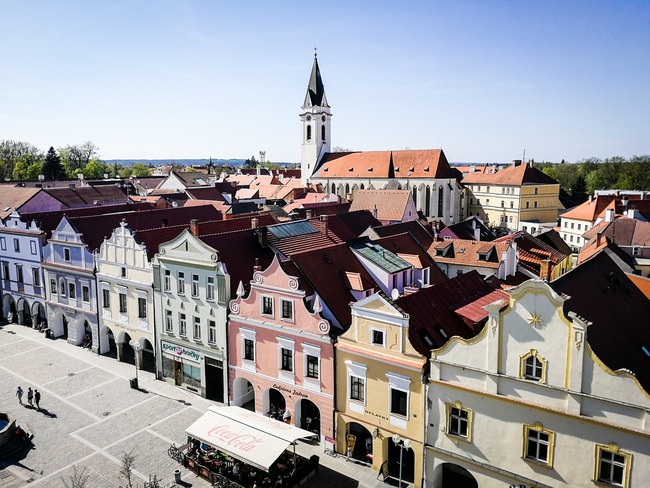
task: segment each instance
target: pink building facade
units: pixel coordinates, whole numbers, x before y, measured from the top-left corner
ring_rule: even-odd
[[[292,424],[319,434],[321,440],[334,437],[334,370],[333,349],[329,334],[330,323],[321,316],[322,305],[317,295],[308,293],[301,288],[299,278],[287,274],[276,257],[266,270],[257,270],[254,274],[248,295],[244,296],[243,286],[239,286],[238,297],[230,302],[230,311],[228,337],[230,404],[236,405],[279,418],[286,409],[290,412]]]

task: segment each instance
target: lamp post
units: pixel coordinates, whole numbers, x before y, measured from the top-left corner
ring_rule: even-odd
[[[411,440],[409,439],[402,440],[398,434],[394,434],[392,438],[393,443],[400,448],[399,472],[399,487],[401,488],[402,484],[402,472],[403,450],[408,449],[411,447]]]
[[[140,349],[140,343],[136,341],[133,340],[129,343],[133,349],[134,353],[135,375],[135,381],[134,386],[132,385],[137,390],[139,386],[138,381],[139,383],[138,376],[138,353]]]

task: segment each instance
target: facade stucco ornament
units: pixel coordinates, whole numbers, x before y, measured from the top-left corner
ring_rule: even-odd
[[[290,278],[288,282],[288,287],[293,290],[299,289],[298,288],[298,280],[294,278]]]
[[[529,324],[536,328],[540,327],[542,324],[542,318],[540,314],[537,313],[533,313],[526,319]]]
[[[236,301],[232,301],[230,304],[230,309],[231,313],[235,314],[239,314],[240,308],[239,303]]]
[[[257,272],[255,272],[253,276],[253,279],[255,283],[260,284],[263,282],[263,278],[261,273]]]
[[[329,324],[325,321],[320,321],[318,325],[318,328],[320,332],[324,334],[328,333],[330,328]]]
[[[497,331],[497,321],[496,319],[492,319],[491,330],[492,336],[495,336]]]
[[[575,346],[577,350],[580,350],[582,346],[583,338],[583,334],[582,332],[576,331],[575,336]]]

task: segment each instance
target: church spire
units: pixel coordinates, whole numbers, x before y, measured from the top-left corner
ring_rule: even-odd
[[[320,72],[317,59],[317,54],[315,51],[314,55],[314,59],[305,100],[303,104],[303,108],[316,106],[325,107],[329,107],[325,93],[321,75]]]

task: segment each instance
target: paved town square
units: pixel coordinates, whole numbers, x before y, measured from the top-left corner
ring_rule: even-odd
[[[170,444],[182,445],[186,439],[185,429],[203,414],[208,407],[215,404],[165,382],[155,380],[152,373],[139,371],[139,390],[130,388],[129,379],[135,375],[135,367],[69,344],[63,340],[52,340],[32,329],[15,324],[0,326],[0,411],[10,413],[18,422],[34,434],[33,447],[15,459],[0,461],[0,487],[11,488],[26,486],[61,488],[69,486],[75,470],[89,476],[88,488],[115,488],[126,485],[126,479],[120,473],[124,452],[134,455],[133,486],[141,486],[154,474],[166,487],[174,484],[174,470],[181,467],[167,455]],[[368,487],[384,485],[370,468],[345,461],[344,457],[333,458],[324,454],[321,447],[300,443],[297,450],[305,456],[320,455],[321,466],[318,473],[306,486]],[[28,386],[41,392],[40,411],[29,406],[24,394],[22,406],[15,395],[19,385],[27,392]],[[182,486],[199,488],[211,486],[182,467]]]

